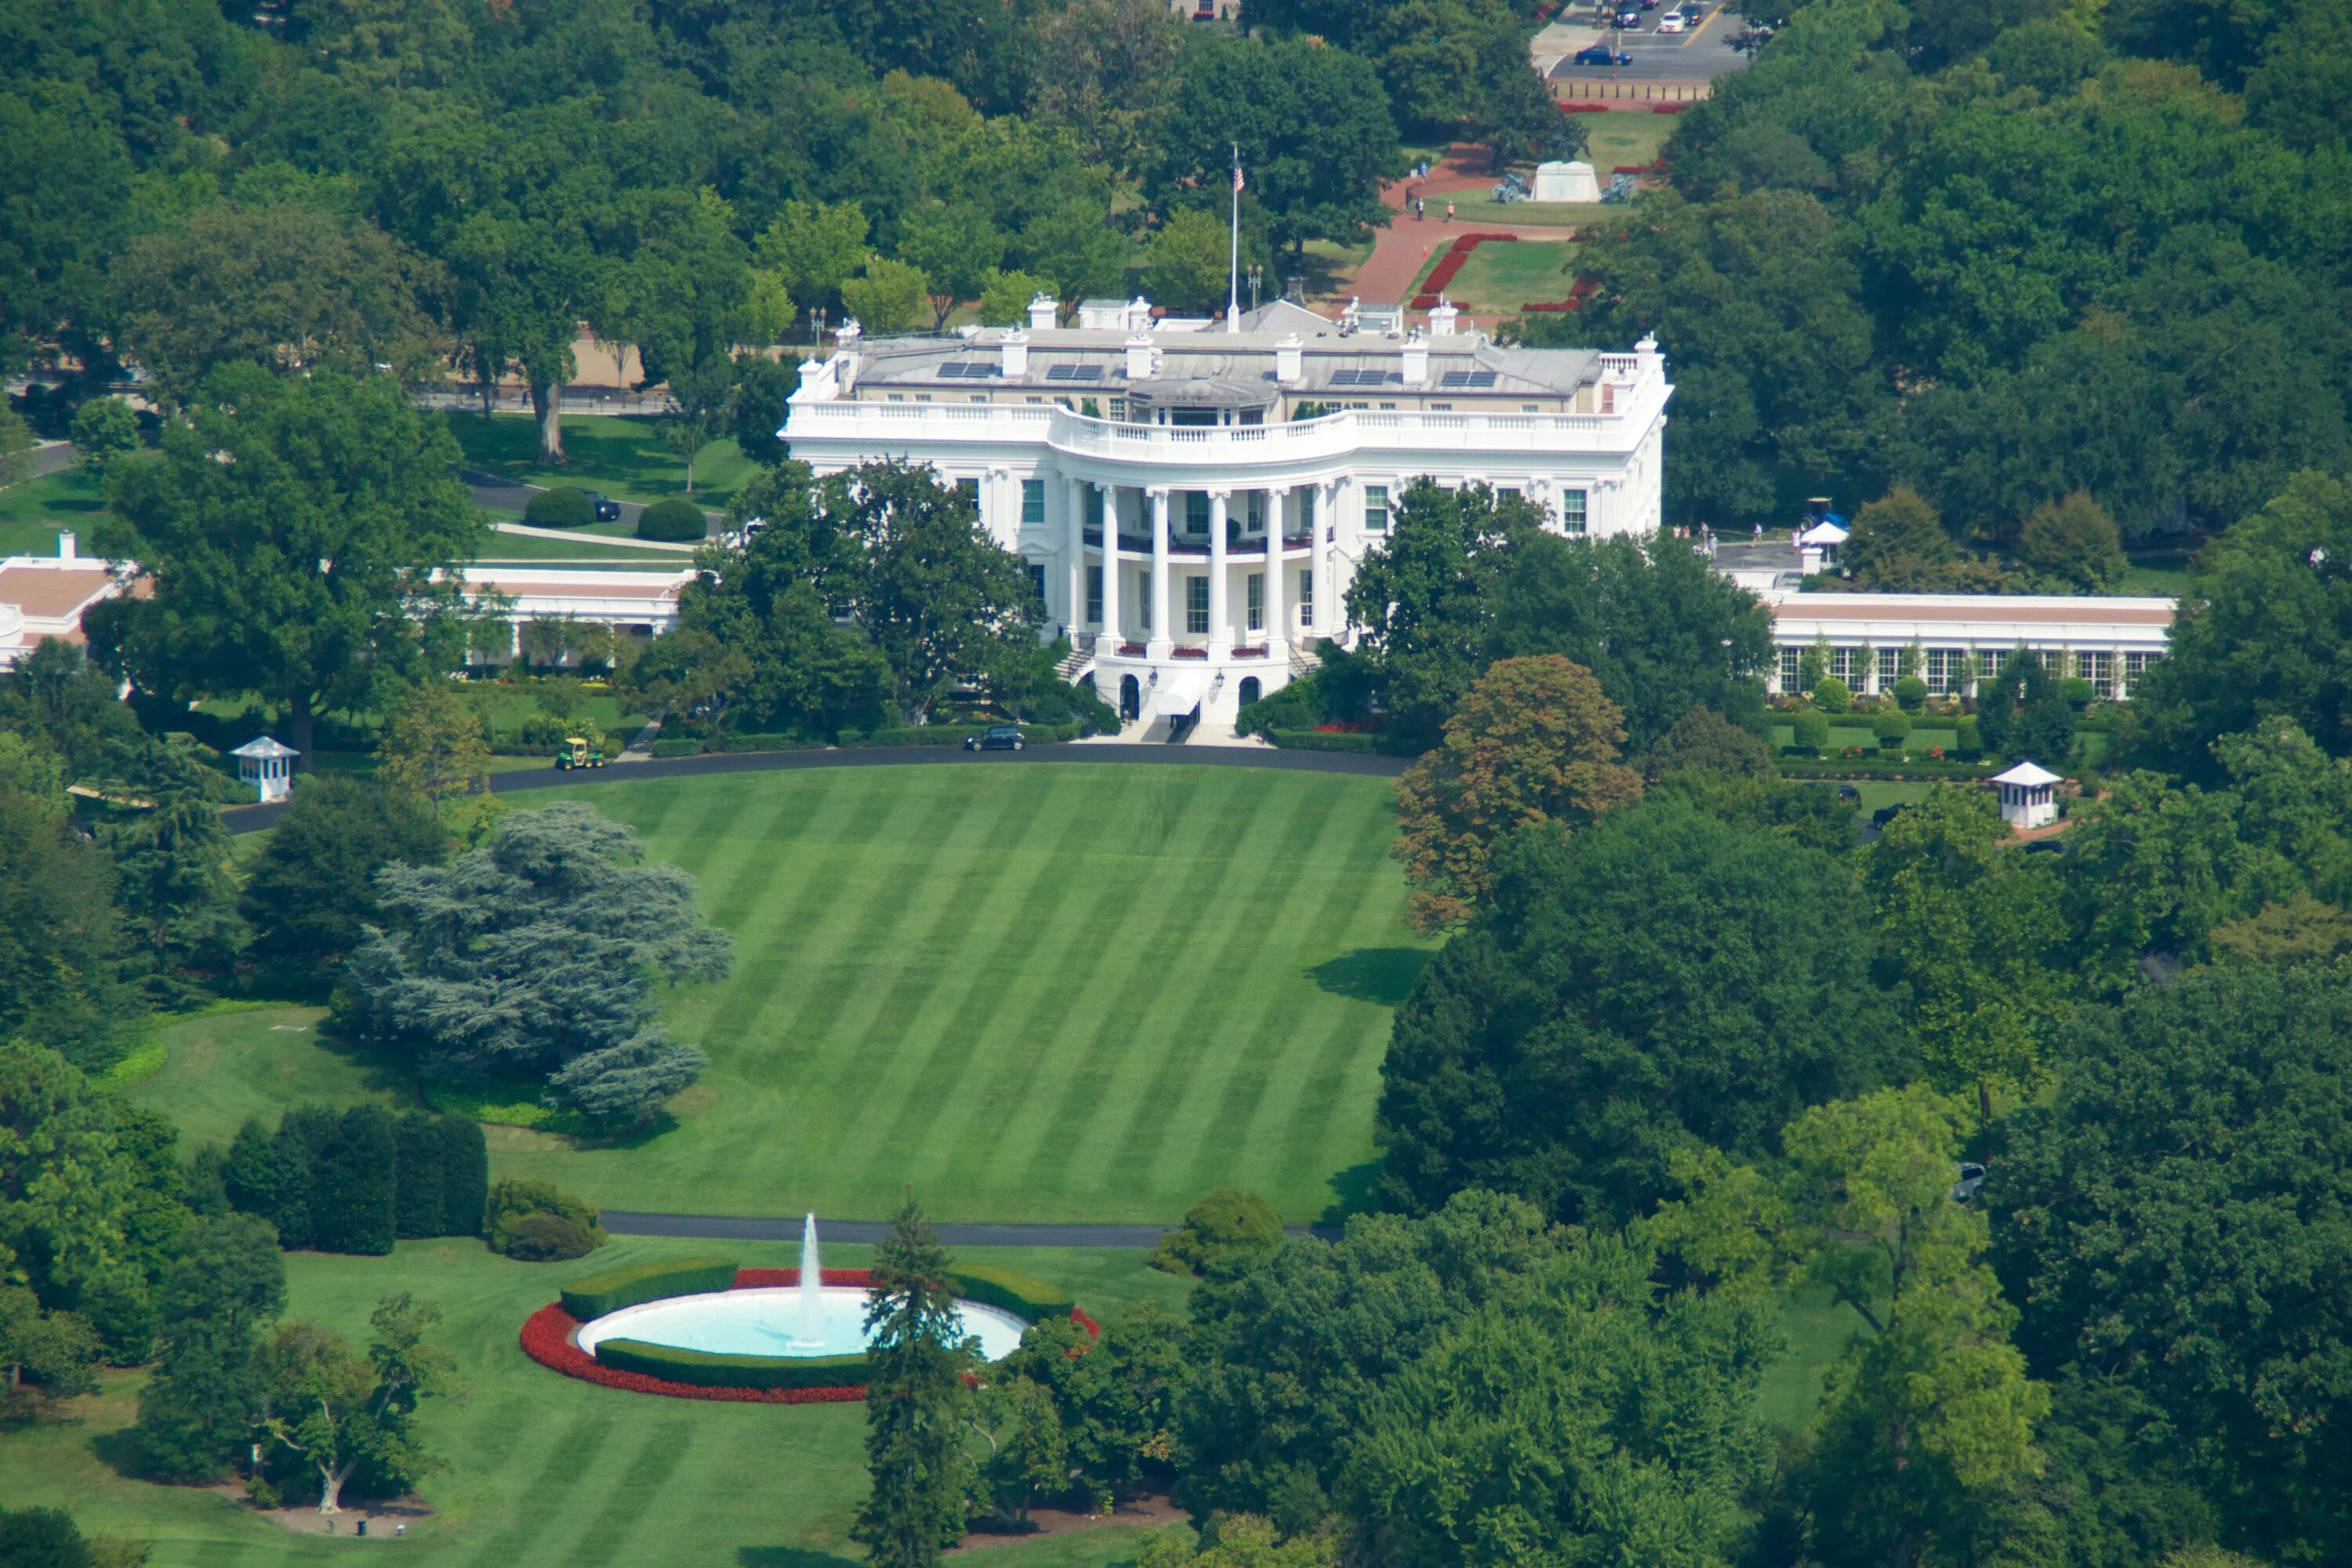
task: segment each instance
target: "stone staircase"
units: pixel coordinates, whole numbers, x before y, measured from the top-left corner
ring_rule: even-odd
[[[1292,679],[1299,679],[1310,674],[1320,668],[1321,660],[1318,651],[1303,638],[1289,644],[1289,667]]]
[[[1057,677],[1066,683],[1076,683],[1094,664],[1094,654],[1089,650],[1076,649],[1057,663],[1055,669]]]

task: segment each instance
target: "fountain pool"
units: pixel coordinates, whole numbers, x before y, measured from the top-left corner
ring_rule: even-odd
[[[801,1358],[862,1354],[868,1346],[863,1325],[867,1292],[854,1287],[824,1287],[812,1293],[798,1286],[740,1289],[667,1298],[621,1309],[581,1325],[575,1333],[579,1349],[593,1355],[600,1341],[624,1339],[709,1353]],[[1017,1349],[1027,1322],[1013,1314],[961,1299],[956,1303],[965,1331],[979,1338],[984,1358],[994,1362]]]

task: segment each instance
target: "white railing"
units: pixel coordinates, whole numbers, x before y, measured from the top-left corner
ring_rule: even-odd
[[[1336,458],[1361,450],[1435,447],[1475,452],[1627,451],[1639,442],[1665,397],[1664,384],[1656,382],[1627,389],[1613,414],[1517,414],[1412,410],[1347,410],[1307,420],[1258,426],[1176,426],[1127,423],[1091,417],[1055,406],[816,401],[793,405],[783,435],[787,442],[817,441],[887,444],[913,441],[963,443],[1045,441],[1057,450],[1086,456],[1181,463],[1260,463]]]

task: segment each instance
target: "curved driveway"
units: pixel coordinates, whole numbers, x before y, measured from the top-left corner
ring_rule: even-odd
[[[1107,742],[1045,746],[1019,752],[967,752],[960,747],[929,746],[725,753],[684,758],[616,763],[605,768],[581,772],[548,768],[490,774],[490,789],[500,795],[552,787],[739,773],[892,765],[1033,765],[1055,763],[1147,763],[1255,767],[1387,777],[1402,774],[1412,759],[1366,754],[1248,747],[1202,747]],[[229,808],[222,816],[230,834],[241,834],[271,827],[288,808],[283,803]]]

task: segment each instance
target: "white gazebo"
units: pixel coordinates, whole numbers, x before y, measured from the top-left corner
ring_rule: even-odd
[[[2000,812],[2004,820],[2021,832],[2046,826],[2056,820],[2053,789],[2062,777],[2046,770],[2028,759],[1992,779],[1999,792]]]
[[[258,801],[265,804],[285,799],[289,794],[292,761],[299,752],[265,734],[231,752],[239,761],[239,774],[241,782],[257,786]]]

